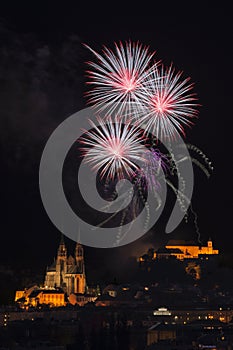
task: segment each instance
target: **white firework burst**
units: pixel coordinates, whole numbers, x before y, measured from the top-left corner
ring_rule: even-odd
[[[175,69],[171,66],[165,69],[164,66],[156,67],[153,70],[144,82],[143,87],[145,93],[141,94],[143,108],[141,108],[139,117],[136,115],[138,123],[146,129],[146,131],[150,132],[159,139],[175,139],[178,133],[185,134],[183,125],[190,126],[193,124],[192,119],[197,116],[198,112],[196,108],[199,105],[195,102],[197,101],[196,94],[190,91],[193,89],[193,83],[189,83],[190,78],[182,79],[182,72],[175,73]]]
[[[132,177],[139,168],[137,164],[139,161],[143,163],[143,156],[144,148],[140,142],[144,137],[141,132],[136,126],[132,126],[128,123],[124,124],[117,118],[104,121],[97,117],[98,124],[96,124],[92,121],[90,121],[92,128],[91,130],[85,132],[80,141],[82,144],[86,146],[81,149],[83,155],[86,162],[92,165],[93,170],[100,171],[101,179],[105,176],[111,178],[117,177],[118,179],[123,178],[126,176]]]
[[[149,48],[140,44],[129,41],[124,44],[120,41],[119,45],[115,42],[115,52],[108,48],[104,47],[101,55],[88,46],[84,45],[97,57],[97,63],[93,62],[87,62],[92,69],[87,71],[89,78],[88,84],[92,84],[94,87],[87,94],[89,104],[93,105],[97,110],[98,112],[103,111],[108,115],[111,115],[113,111],[117,110],[118,114],[128,115],[132,112],[132,108],[140,108],[141,104],[141,98],[145,91],[142,87],[145,79],[150,75],[152,68],[157,66],[160,62],[155,62],[151,66],[152,58],[156,52],[149,53]]]

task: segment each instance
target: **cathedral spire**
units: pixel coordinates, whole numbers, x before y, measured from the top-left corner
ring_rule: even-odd
[[[65,246],[64,237],[63,233],[62,235],[61,233],[61,237],[60,244],[58,250],[58,257],[66,256],[67,254],[67,250]]]
[[[78,266],[81,273],[84,273],[84,253],[82,245],[78,242],[76,243],[75,252],[75,257],[77,266]]]
[[[64,237],[63,233],[61,233],[60,246],[63,245],[65,245],[64,241]]]

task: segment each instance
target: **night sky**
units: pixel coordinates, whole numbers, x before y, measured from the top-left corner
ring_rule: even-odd
[[[193,207],[198,215],[198,225],[204,242],[211,236],[216,247],[225,252],[231,253],[233,241],[231,222],[232,218],[232,111],[231,103],[232,99],[232,13],[222,2],[219,7],[213,2],[209,6],[195,2],[186,2],[186,6],[154,3],[153,9],[141,3],[127,8],[119,3],[110,4],[106,13],[92,4],[72,6],[63,2],[63,6],[57,4],[44,6],[42,2],[26,2],[14,3],[7,2],[5,6],[1,4],[0,19],[0,100],[1,122],[0,131],[2,224],[1,229],[1,246],[0,263],[14,264],[34,267],[40,269],[51,262],[56,252],[60,238],[60,234],[50,221],[44,209],[39,195],[38,174],[40,158],[47,139],[59,123],[67,117],[85,106],[83,95],[85,89],[84,62],[88,56],[82,43],[86,43],[99,50],[103,44],[112,46],[114,41],[138,40],[156,50],[156,57],[166,64],[173,62],[176,68],[192,78],[201,105],[199,117],[192,129],[187,130],[186,140],[201,149],[212,162],[215,171],[208,180],[199,169],[195,167],[195,183],[193,201]],[[140,240],[125,247],[110,250],[85,248],[87,269],[90,273],[103,271],[107,263],[108,268],[123,269],[129,257],[142,253],[151,245],[157,247],[171,238],[178,237],[196,239],[196,233],[192,216],[188,224],[182,224],[169,236],[164,233],[167,218],[165,213],[161,218],[153,230]],[[74,243],[66,239],[69,248],[73,249]]]

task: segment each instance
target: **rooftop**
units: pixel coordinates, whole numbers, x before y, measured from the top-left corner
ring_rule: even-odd
[[[199,246],[199,244],[197,242],[193,241],[177,240],[169,240],[167,244],[165,245],[168,246]]]

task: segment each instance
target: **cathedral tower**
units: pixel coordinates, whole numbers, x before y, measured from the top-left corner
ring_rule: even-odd
[[[67,250],[65,246],[64,240],[64,236],[62,234],[60,244],[58,250],[56,264],[56,272],[55,285],[61,287],[63,287],[65,282],[64,280],[64,276],[67,271]]]
[[[76,264],[78,267],[80,271],[80,273],[84,273],[85,272],[84,263],[84,251],[82,245],[79,243],[77,243],[75,249],[75,256]]]
[[[86,279],[85,272],[84,257],[84,253],[83,246],[79,243],[77,242],[75,249],[75,258],[77,269],[78,274],[75,277],[74,292],[76,293],[80,293],[84,294],[86,289]]]
[[[61,260],[65,261],[65,260],[67,256],[67,250],[65,246],[64,240],[64,236],[62,234],[61,237],[60,244],[58,249],[57,260]]]

